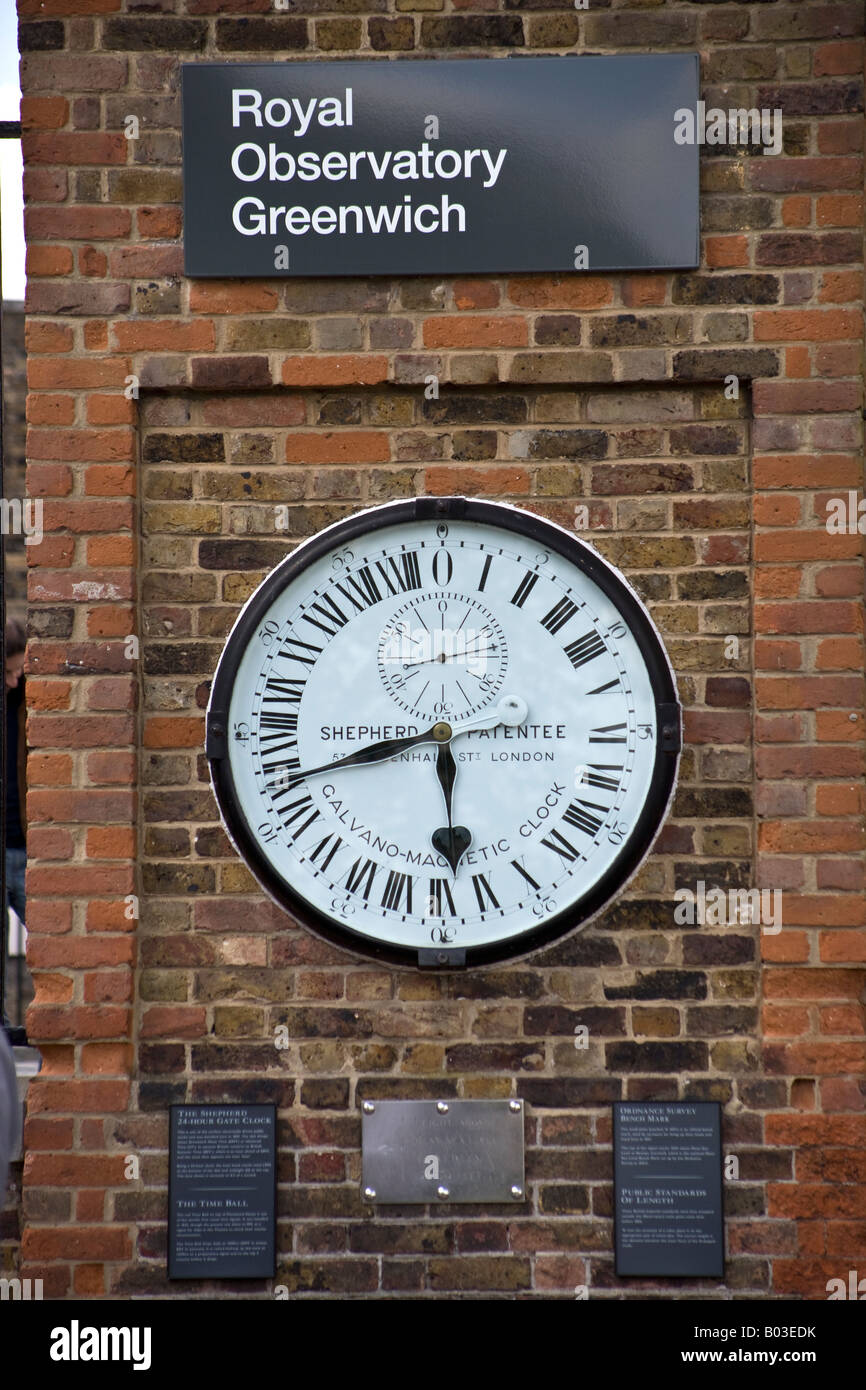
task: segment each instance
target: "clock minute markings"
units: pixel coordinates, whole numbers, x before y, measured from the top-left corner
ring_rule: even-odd
[[[589,739],[589,743],[627,743],[626,735],[620,735],[617,731],[627,729],[627,724],[623,721],[617,723],[592,729]]]
[[[605,774],[609,772],[623,772],[625,766],[621,764],[592,764],[584,769],[580,780],[582,785],[590,786],[602,790],[616,791],[619,785],[619,779]]]
[[[324,854],[321,865],[317,866],[320,873],[327,870],[332,860],[344,844],[342,837],[332,833],[324,837],[310,852],[308,856],[309,860],[316,863],[320,855]],[[327,848],[327,854],[323,853]]]
[[[500,905],[488,881],[487,877],[483,874],[472,875],[472,884],[480,910],[483,914],[490,908],[501,910]]]
[[[302,823],[291,833],[291,840],[296,841],[316,820],[320,819],[320,813],[308,793],[281,809],[275,799],[272,803],[279,814],[283,827],[288,830],[300,819]]]
[[[541,625],[554,635],[578,612],[578,606],[566,597],[562,597],[545,616],[540,619]]]
[[[385,909],[400,912],[402,900],[405,894],[405,914],[412,914],[412,906],[413,876],[392,869],[388,875],[381,901],[381,906]]]
[[[306,682],[303,678],[280,678],[271,676],[266,679],[265,692],[262,697],[262,703],[283,703],[300,704]]]
[[[488,554],[485,559],[480,580],[477,588],[479,593],[484,591],[492,563],[493,556]]]
[[[298,662],[312,668],[318,657],[323,653],[324,648],[306,642],[299,638],[287,636],[277,654],[281,658]],[[292,648],[299,648],[293,651]]]
[[[429,884],[428,903],[435,903],[435,912],[428,915],[442,917],[447,915],[456,917],[457,913],[448,879],[442,878],[429,878]],[[448,912],[443,911],[443,898]]]
[[[369,895],[379,867],[378,863],[371,859],[363,860],[359,857],[347,872],[345,887],[347,891],[356,894],[360,893],[365,902],[369,902]]]
[[[533,878],[533,876],[525,869],[520,861],[514,859],[510,861],[511,865],[522,877],[530,886],[533,890],[537,891],[541,889],[541,884]]]
[[[604,641],[597,632],[591,630],[567,646],[563,649],[575,669],[595,659],[607,651]]]
[[[510,602],[521,609],[527,598],[538,581],[539,575],[533,571],[527,570],[520,582]]]

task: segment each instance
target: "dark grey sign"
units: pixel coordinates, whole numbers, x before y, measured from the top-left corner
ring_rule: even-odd
[[[418,274],[686,268],[699,264],[698,145],[675,141],[676,113],[696,109],[699,77],[697,53],[481,60],[302,62],[263,64],[186,63],[182,74],[185,272],[194,277]]]
[[[616,1269],[618,1275],[723,1277],[724,1257],[720,1107],[717,1102],[622,1102],[614,1105],[614,1146]]]
[[[438,1100],[367,1100],[362,1105],[362,1196],[371,1203],[493,1202],[511,1204],[525,1200],[524,1173],[523,1103],[517,1100]]]
[[[275,1141],[276,1107],[270,1104],[175,1105],[171,1106],[169,1201],[169,1279],[272,1277],[275,1271]]]

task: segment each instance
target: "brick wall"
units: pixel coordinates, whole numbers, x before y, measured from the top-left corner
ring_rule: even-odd
[[[611,1260],[610,1101],[620,1097],[711,1097],[725,1102],[725,1150],[739,1158],[739,1178],[727,1184],[729,1291],[814,1298],[864,1256],[864,1064],[862,536],[827,533],[825,499],[861,488],[862,212],[862,9],[857,3],[575,10],[568,4],[363,3],[348,17],[310,0],[278,16],[260,4],[161,1],[159,15],[66,0],[47,16],[20,0],[28,231],[29,495],[45,497],[46,539],[30,553],[30,961],[38,992],[28,1023],[46,1062],[29,1095],[23,1267],[57,1297],[164,1289],[168,1101],[180,1099],[275,1099],[280,1107],[280,1283],[307,1294],[572,1297],[576,1283],[604,1296],[645,1295],[647,1281],[616,1281]],[[237,607],[286,547],[339,515],[394,496],[455,491],[505,497],[568,524],[584,502],[593,540],[650,602],[678,673],[687,726],[680,790],[662,841],[627,895],[586,931],[518,966],[446,978],[372,967],[296,928],[264,900],[226,844],[206,781],[202,743],[208,677]],[[702,263],[694,274],[331,281],[187,282],[180,272],[179,61],[406,53],[700,49],[707,104],[783,108],[784,154],[708,148],[702,163]],[[359,1200],[358,1103],[363,1096],[520,1095],[526,1099],[530,1200],[515,1208],[392,1209],[375,1219]],[[672,891],[698,880],[782,889],[784,930],[679,928]],[[293,1045],[280,1053],[270,1043],[275,1023],[288,1022]],[[125,1155],[141,1157],[141,1180],[124,1180]],[[424,400],[424,376],[440,377],[440,400]],[[140,116],[140,139],[122,137],[125,115]],[[276,505],[289,504],[289,532],[275,528]],[[579,1023],[590,1026],[590,1049],[573,1047]],[[139,401],[123,396],[130,373],[142,381]]]

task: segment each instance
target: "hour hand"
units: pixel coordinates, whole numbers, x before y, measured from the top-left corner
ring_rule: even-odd
[[[471,832],[464,826],[452,826],[452,807],[453,789],[456,776],[456,763],[449,743],[447,743],[440,745],[437,753],[436,772],[444,796],[448,825],[434,831],[431,840],[434,848],[446,859],[455,875],[460,860],[472,842]]]

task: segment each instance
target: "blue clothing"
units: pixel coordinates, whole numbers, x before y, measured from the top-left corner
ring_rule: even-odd
[[[25,847],[15,847],[9,846],[6,851],[6,907],[12,907],[21,921],[25,923],[25,877],[27,862],[26,851]]]

